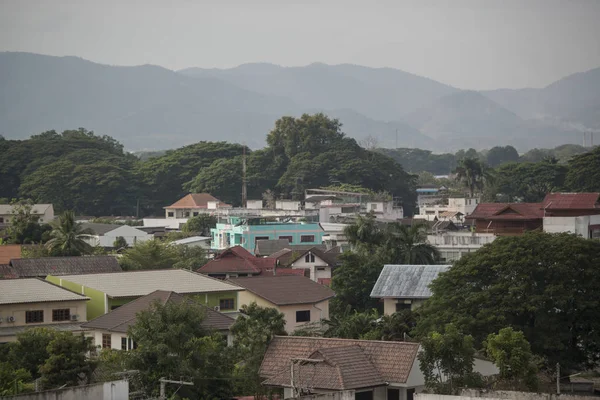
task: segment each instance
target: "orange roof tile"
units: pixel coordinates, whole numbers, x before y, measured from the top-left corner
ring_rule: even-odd
[[[208,208],[208,202],[218,202],[218,206],[227,208],[232,206],[222,202],[218,199],[211,195],[207,193],[197,193],[195,194],[189,194],[185,196],[176,202],[169,206],[163,208],[174,209],[204,209]]]

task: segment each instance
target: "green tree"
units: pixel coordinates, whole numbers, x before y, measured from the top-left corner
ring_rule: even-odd
[[[40,378],[39,368],[49,357],[48,346],[55,336],[56,331],[46,328],[33,328],[25,331],[17,335],[17,341],[10,344],[8,359],[12,364],[18,368],[23,368],[35,379]]]
[[[569,168],[565,181],[565,186],[569,188],[570,190],[580,192],[600,192],[600,146],[598,146],[586,153],[574,156],[568,163]]]
[[[411,226],[403,225],[399,223],[388,223],[385,235],[385,241],[384,246],[387,250],[389,262],[399,264],[419,265],[422,264],[434,264],[439,258],[439,252],[436,247],[427,242],[427,227],[423,224],[414,224]]]
[[[202,248],[197,246],[175,245],[171,245],[176,248],[178,260],[174,265],[173,263],[173,268],[182,269],[192,270],[196,270],[206,264],[207,260],[206,255],[206,251]]]
[[[125,238],[121,236],[119,236],[114,240],[113,245],[114,249],[118,249],[127,248],[128,246],[128,244]]]
[[[522,332],[514,331],[511,327],[502,329],[496,334],[489,334],[484,344],[485,351],[488,356],[500,370],[500,378],[506,382],[513,385],[512,389],[520,390],[523,386],[532,391],[536,391],[538,386],[537,373],[537,368],[529,343]]]
[[[460,259],[447,272],[443,273],[431,284],[432,296],[420,310],[421,315],[416,330],[423,336],[428,332],[439,329],[448,323],[455,323],[466,333],[472,335],[480,345],[490,334],[507,327],[522,331],[529,342],[534,354],[543,357],[546,368],[553,368],[558,361],[564,369],[582,369],[597,365],[599,355],[596,349],[600,344],[600,322],[595,316],[600,304],[600,299],[595,295],[600,289],[599,272],[597,266],[600,262],[600,242],[589,240],[568,233],[552,234],[534,231],[513,237],[499,237],[492,243]]]
[[[31,375],[25,368],[16,368],[11,362],[0,362],[0,396],[7,396],[16,395],[26,391],[26,383],[31,381]]]
[[[40,243],[46,239],[49,226],[40,224],[38,215],[32,213],[33,209],[33,203],[28,200],[23,201],[14,201],[11,203],[12,207],[10,222],[10,224],[7,230],[8,243],[19,244],[27,244]]]
[[[473,158],[467,157],[459,160],[456,169],[453,171],[456,175],[456,180],[462,182],[465,188],[469,190],[470,197],[474,196],[475,191],[482,191],[486,183],[490,183],[493,179],[490,171],[484,163],[479,158]]]
[[[508,162],[515,162],[519,161],[519,155],[516,149],[512,146],[508,145],[509,146],[498,146],[491,148],[488,152],[486,156],[487,164],[491,167],[495,167]]]
[[[137,315],[136,323],[129,328],[128,334],[137,344],[137,348],[131,352],[129,367],[139,371],[140,379],[147,395],[157,395],[159,387],[158,381],[162,377],[166,377],[190,379],[195,385],[180,389],[179,394],[183,397],[205,399],[223,399],[232,397],[232,381],[231,373],[233,366],[231,357],[226,347],[226,342],[220,334],[214,333],[205,327],[206,309],[198,303],[190,300],[180,302],[154,303],[149,310],[142,311]]]
[[[262,380],[259,374],[260,366],[269,343],[275,335],[286,335],[284,315],[276,309],[259,306],[254,302],[249,305],[243,305],[241,311],[242,315],[235,322],[231,330],[234,336],[234,350],[237,363],[235,373],[237,380],[236,394],[260,396],[265,395],[269,390],[262,385]]]
[[[91,230],[82,228],[81,224],[76,222],[73,211],[66,211],[56,221],[51,222],[52,230],[50,234],[51,239],[46,243],[46,247],[51,254],[59,256],[79,256],[93,253],[93,248],[84,240],[93,233]]]
[[[167,242],[156,240],[148,240],[146,241],[139,241],[133,246],[125,250],[119,260],[120,265],[125,270],[160,269],[169,268],[173,267],[176,263],[180,261],[179,254],[177,246],[174,246]]]
[[[182,229],[185,233],[194,233],[200,235],[206,236],[210,235],[210,229],[215,227],[218,219],[214,216],[209,214],[200,214],[189,219]]]
[[[354,310],[361,312],[380,307],[378,300],[370,297],[371,291],[376,282],[383,267],[384,263],[378,256],[360,252],[345,252],[340,255],[341,264],[336,270],[332,279],[332,289],[337,293],[330,303],[331,314],[335,314],[343,311],[348,305]]]
[[[74,386],[82,384],[89,383],[90,379],[95,367],[95,363],[87,357],[88,353],[93,350],[92,339],[82,335],[75,335],[71,332],[55,332],[53,337],[47,347],[49,357],[45,361],[39,368],[42,380],[42,385],[47,388],[56,388],[64,385],[69,386]]]
[[[421,339],[422,350],[418,355],[421,370],[425,379],[425,386],[436,394],[458,394],[458,390],[473,381],[475,377],[473,373],[474,357],[475,353],[473,336],[463,334],[452,324],[447,324],[442,332],[434,331]]]

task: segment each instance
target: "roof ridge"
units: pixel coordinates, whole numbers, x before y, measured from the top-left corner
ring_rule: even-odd
[[[421,345],[417,342],[401,341],[395,341],[373,340],[360,339],[338,338],[315,337],[313,336],[294,336],[274,335],[274,338],[280,338],[296,340],[313,340],[318,341],[316,340],[323,341],[346,341],[372,343],[377,342],[375,343],[396,344],[400,344]]]

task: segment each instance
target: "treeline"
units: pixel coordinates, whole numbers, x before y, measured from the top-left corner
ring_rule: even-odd
[[[284,117],[277,121],[274,128],[267,136],[267,147],[254,151],[241,145],[224,142],[201,142],[143,160],[125,151],[122,145],[109,136],[99,136],[82,128],[62,132],[48,131],[22,141],[0,139],[0,197],[3,203],[15,198],[27,198],[39,203],[52,203],[57,211],[73,210],[78,214],[94,216],[123,215],[162,215],[162,208],[190,192],[208,192],[228,203],[239,206],[241,199],[242,173],[242,154],[246,151],[248,198],[260,199],[266,190],[271,190],[277,198],[302,198],[304,189],[343,184],[357,185],[377,192],[386,191],[399,199],[409,211],[414,204],[416,179],[390,158],[382,154],[364,149],[342,132],[340,122],[321,114],[298,117]]]
[[[402,165],[404,169],[412,173],[427,172],[436,175],[445,175],[455,170],[460,160],[464,158],[477,158],[491,167],[496,167],[508,162],[539,162],[545,159],[555,159],[560,163],[565,163],[574,156],[590,150],[580,145],[566,144],[552,149],[533,149],[521,155],[511,146],[497,146],[488,150],[478,151],[472,148],[452,153],[435,154],[428,150],[407,148],[389,149],[380,149],[376,150],[393,159]]]

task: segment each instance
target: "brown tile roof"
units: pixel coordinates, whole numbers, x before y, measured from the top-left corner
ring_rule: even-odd
[[[328,253],[315,246],[305,250],[299,251],[294,251],[281,255],[279,258],[280,265],[285,265],[287,266],[292,264],[306,255],[306,254],[311,253],[318,257],[325,262],[331,267],[336,266],[338,257],[338,254],[334,253]]]
[[[569,209],[574,210],[592,210],[600,208],[598,201],[600,193],[548,193],[545,197],[542,203],[544,209],[548,211]]]
[[[11,266],[7,264],[0,264],[0,279],[15,279],[19,277],[17,273],[12,266]]]
[[[327,382],[322,382],[322,376],[307,374],[312,378],[312,382],[307,382],[308,386],[318,388],[311,383],[332,387],[346,381],[350,386],[353,380],[359,385],[374,385],[381,378],[381,382],[406,383],[416,358],[419,347],[418,343],[407,342],[379,341],[291,336],[276,336],[269,345],[264,357],[260,370],[260,375],[267,379],[268,384],[275,386],[290,386],[290,363],[292,358],[314,358],[318,356],[317,351],[331,365],[339,367],[341,378],[334,377],[332,368],[322,372],[328,376]],[[368,362],[372,366],[371,370],[365,367],[356,372],[352,366],[352,362],[364,365]],[[300,375],[310,371],[310,366],[303,366]],[[363,353],[364,357],[360,356],[358,349]],[[353,386],[357,388],[366,386]]]
[[[206,317],[204,323],[205,326],[216,330],[229,330],[231,326],[235,321],[233,318],[213,310],[189,298],[175,292],[169,291],[156,290],[156,291],[132,301],[108,313],[94,319],[83,324],[82,327],[87,330],[95,329],[116,332],[126,333],[129,327],[136,323],[137,314],[142,311],[149,309],[152,304],[157,301],[164,305],[169,302],[179,303],[185,301],[198,305],[206,309]]]
[[[21,257],[21,245],[0,245],[0,264],[9,264],[10,260]]]
[[[290,268],[276,268],[275,273],[276,276],[292,275],[309,277],[310,275],[310,270],[306,268],[298,268],[294,269]]]
[[[543,217],[542,203],[480,203],[471,214],[466,217],[468,219],[501,220],[523,220],[542,219]]]
[[[121,272],[122,270],[114,256],[82,256],[80,257],[58,257],[28,258],[12,259],[10,263],[16,273],[21,277],[45,277],[49,275],[72,275],[96,273],[104,273]]]
[[[208,208],[208,202],[218,202],[218,207],[232,207],[227,204],[222,202],[218,199],[211,195],[207,193],[197,193],[195,194],[189,194],[185,196],[176,202],[171,205],[163,208],[176,209],[204,209]]]
[[[317,303],[324,300],[334,297],[335,293],[329,288],[311,280],[307,277],[291,275],[287,276],[274,276],[260,275],[262,276],[239,278],[230,278],[231,283],[240,286],[253,293],[267,300],[276,305],[309,304]]]
[[[196,271],[200,273],[207,274],[245,273],[260,274],[264,271],[270,272],[275,268],[276,260],[269,258],[257,258],[241,246],[236,246],[228,249],[208,262]]]
[[[289,239],[270,239],[266,240],[256,240],[255,253],[258,256],[270,256],[274,253],[276,253],[285,248],[289,248],[290,244]]]

